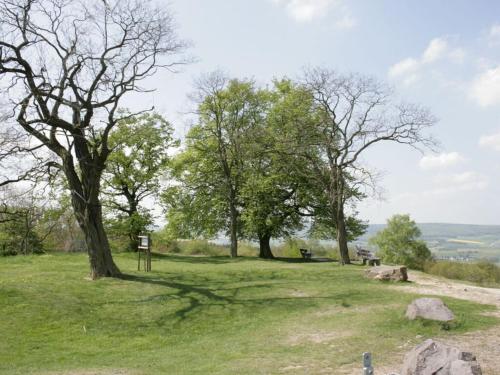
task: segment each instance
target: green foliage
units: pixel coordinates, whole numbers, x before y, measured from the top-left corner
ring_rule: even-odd
[[[218,76],[210,76],[203,86],[211,88],[202,92],[198,112],[198,122],[189,132],[183,152],[176,156],[173,162],[172,177],[176,182],[163,193],[162,200],[167,209],[167,223],[166,234],[171,238],[213,238],[221,232],[229,234],[232,223],[236,222],[238,236],[253,240],[288,237],[303,227],[305,217],[314,216],[313,231],[318,238],[335,238],[336,224],[333,213],[328,208],[328,190],[318,188],[318,176],[310,174],[316,165],[312,162],[324,163],[316,149],[310,145],[319,136],[314,126],[320,114],[314,108],[312,95],[309,90],[287,79],[276,81],[271,89],[257,89],[252,81],[226,80]],[[346,218],[348,239],[354,239],[365,230],[366,224],[352,216]]]
[[[336,223],[329,214],[325,213],[323,207],[317,210],[317,215],[313,221],[309,232],[311,237],[319,239],[336,239]],[[361,220],[356,217],[357,213],[353,214],[355,215],[348,216],[345,220],[346,229],[348,241],[353,241],[365,233],[368,226],[368,222]]]
[[[229,253],[229,249],[228,245],[217,244],[213,242],[204,239],[186,240],[172,240],[169,236],[165,236],[165,231],[154,232],[152,236],[153,240],[153,251],[161,253],[166,253],[182,255],[223,256],[227,256]],[[256,245],[244,241],[239,243],[239,255],[244,256],[256,256],[257,252]]]
[[[307,175],[308,163],[297,151],[302,145],[302,140],[297,132],[301,125],[313,121],[313,117],[310,112],[312,97],[304,90],[289,80],[274,81],[274,87],[262,94],[266,103],[266,112],[263,121],[255,125],[251,135],[253,140],[246,160],[245,181],[242,187],[242,197],[244,208],[242,212],[242,218],[245,234],[248,238],[256,239],[266,236],[277,238],[289,236],[295,231],[303,227],[303,214],[309,207],[312,202],[312,190]]]
[[[109,145],[113,152],[109,155],[104,176],[104,192],[107,196],[106,204],[111,210],[107,215],[112,217],[107,220],[107,226],[114,237],[124,236],[129,238],[129,250],[136,250],[137,244],[137,236],[147,228],[152,222],[152,216],[141,205],[145,198],[158,195],[160,187],[160,179],[168,167],[170,159],[168,155],[168,149],[177,146],[178,142],[173,139],[173,126],[157,113],[149,113],[136,116],[128,115],[126,111],[122,113],[123,118],[117,125],[111,133],[109,139]]]
[[[424,241],[418,239],[422,234],[414,221],[410,219],[409,215],[395,215],[387,221],[387,227],[369,240],[370,244],[377,246],[379,250],[378,255],[382,258],[384,262],[389,263],[403,264],[411,268],[418,269],[423,269],[425,262],[431,258],[431,253]]]
[[[32,253],[39,254],[44,252],[42,241],[35,231],[33,227],[27,226],[24,217],[17,217],[0,224],[0,255],[5,256],[23,254],[30,254]]]
[[[288,237],[281,245],[275,246],[273,251],[275,255],[279,257],[290,258],[300,258],[302,257],[299,250],[300,248],[304,248],[312,251],[314,257],[326,257],[334,259],[337,255],[338,248],[321,244],[317,239],[305,239],[292,237]]]
[[[29,254],[33,253],[38,254],[44,252],[44,247],[42,242],[46,233],[44,227],[53,210],[44,207],[44,203],[36,194],[31,191],[22,193],[14,191],[9,191],[1,207],[0,216],[0,254],[3,255]]]
[[[262,94],[256,90],[252,81],[229,80],[214,73],[206,78],[200,85],[201,96],[198,108],[198,122],[190,130],[186,138],[185,149],[174,159],[172,177],[177,181],[163,193],[162,200],[167,209],[168,233],[174,238],[196,238],[202,235],[209,238],[220,232],[230,233],[232,225],[236,225],[238,234],[242,233],[239,214],[242,208],[241,188],[245,182],[245,172],[251,148],[253,129],[261,122],[262,106]]]
[[[482,261],[471,263],[467,263],[443,261],[426,262],[423,268],[424,272],[448,278],[467,281],[487,286],[493,286],[498,287],[500,284],[500,267],[492,263],[486,261]]]

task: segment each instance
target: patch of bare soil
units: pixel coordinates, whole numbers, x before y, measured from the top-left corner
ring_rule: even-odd
[[[43,373],[43,375],[139,375],[139,372],[123,369],[81,369],[77,370],[72,370],[60,372]]]
[[[328,332],[318,332],[302,333],[296,334],[289,336],[286,343],[293,346],[297,345],[314,343],[312,344],[322,344],[329,343],[333,341],[351,336],[352,334],[351,332],[344,330],[340,331]]]
[[[411,290],[421,294],[428,294],[446,296],[455,298],[468,300],[484,304],[489,304],[496,305],[500,310],[500,289],[494,288],[487,288],[469,285],[443,278],[441,278],[426,274],[414,271],[409,272],[409,280],[415,284],[410,289],[408,286],[398,285],[391,286],[394,288],[407,291]]]
[[[412,287],[397,285],[391,287],[400,290],[410,291],[421,294],[444,296],[472,301],[484,304],[495,305],[498,309],[485,315],[500,317],[500,289],[494,288],[487,288],[470,285],[413,271],[409,275],[409,280],[415,284]],[[441,339],[440,340],[448,344],[461,348],[462,350],[472,352],[477,358],[485,375],[491,374],[494,375],[500,375],[500,324],[489,329],[480,331],[470,332],[462,335]],[[383,368],[378,368],[378,373],[385,374],[398,371],[400,364],[391,366],[387,366]],[[401,364],[403,357],[401,355]]]

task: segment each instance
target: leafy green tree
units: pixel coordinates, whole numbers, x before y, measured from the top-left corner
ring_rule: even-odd
[[[0,252],[7,254],[19,254],[42,253],[44,248],[43,242],[50,233],[53,228],[46,225],[46,218],[52,210],[49,206],[47,198],[43,194],[32,189],[21,191],[10,189],[3,189],[0,201]]]
[[[310,216],[311,186],[304,173],[307,168],[307,161],[298,155],[297,150],[302,145],[299,130],[304,123],[311,121],[311,96],[291,81],[285,79],[274,82],[274,88],[266,92],[266,106],[263,120],[253,129],[252,136],[253,142],[250,147],[248,157],[245,161],[247,175],[242,190],[243,209],[242,214],[244,233],[247,238],[259,240],[260,258],[274,258],[269,244],[271,238],[287,237],[297,230],[303,228],[304,217]]]
[[[386,262],[390,263],[403,264],[411,268],[418,269],[423,269],[424,263],[432,257],[429,249],[424,241],[418,239],[421,235],[421,231],[413,220],[411,220],[409,215],[395,215],[387,221],[387,227],[378,233],[368,241],[379,248],[378,255]]]
[[[251,81],[230,80],[219,71],[200,78],[197,84],[196,94],[192,97],[197,101],[197,122],[188,133],[184,150],[175,160],[172,177],[178,182],[164,193],[163,200],[168,210],[167,218],[169,229],[172,235],[190,237],[202,235],[211,237],[222,231],[229,236],[231,244],[231,257],[237,257],[238,240],[242,233],[241,220],[242,203],[241,192],[245,177],[245,167],[249,151],[252,130],[262,119],[263,112],[261,94]]]
[[[125,234],[129,239],[129,250],[136,251],[138,246],[138,236],[153,220],[152,215],[145,210],[141,205],[147,197],[155,196],[159,193],[160,185],[160,177],[164,174],[169,162],[168,149],[178,145],[178,143],[173,137],[173,127],[160,115],[156,113],[149,113],[136,116],[129,116],[120,121],[109,137],[109,144],[113,152],[108,158],[104,175],[104,192],[107,197],[106,203],[114,212],[118,211],[108,223],[115,232]]]

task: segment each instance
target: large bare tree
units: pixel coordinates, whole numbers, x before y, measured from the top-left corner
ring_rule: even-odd
[[[361,159],[368,149],[381,142],[392,142],[411,146],[416,148],[425,147],[433,148],[436,144],[433,138],[426,134],[426,130],[435,123],[435,119],[429,111],[416,104],[397,104],[391,90],[373,79],[359,75],[343,75],[331,70],[320,68],[314,68],[306,71],[303,84],[313,95],[318,116],[312,139],[313,146],[318,148],[320,157],[310,172],[319,176],[318,181],[322,181],[322,189],[326,197],[327,207],[323,211],[329,215],[328,222],[335,231],[340,254],[343,263],[350,263],[348,248],[348,232],[345,224],[350,219],[346,217],[346,206],[356,198],[363,198],[363,186],[371,185],[373,174],[363,163]]]
[[[79,225],[84,232],[90,261],[91,277],[118,276],[120,272],[112,258],[107,237],[103,227],[100,194],[101,176],[110,152],[108,137],[111,130],[120,119],[117,109],[126,94],[142,91],[140,84],[160,68],[170,68],[184,61],[178,56],[185,45],[176,38],[172,18],[168,12],[153,7],[149,0],[0,0],[0,84],[12,107],[16,122],[32,139],[31,144],[35,147],[42,145],[55,158],[46,162],[47,167],[58,169],[64,173],[71,193],[72,206]]]

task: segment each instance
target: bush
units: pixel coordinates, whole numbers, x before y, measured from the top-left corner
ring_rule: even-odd
[[[2,244],[4,245],[0,245],[0,256],[13,256],[18,255],[17,251],[11,248],[7,248],[6,244]]]
[[[500,284],[500,267],[492,263],[485,261],[481,261],[474,263],[464,263],[445,261],[437,261],[433,262],[426,262],[424,266],[424,272],[452,279],[462,280],[488,286],[496,286]]]
[[[409,215],[395,215],[387,221],[387,227],[383,230],[379,232],[368,241],[379,248],[377,254],[387,263],[403,264],[410,268],[417,269],[423,269],[425,262],[431,259],[431,253],[424,241],[417,239],[422,235],[415,222],[410,219]]]
[[[285,242],[277,246],[272,246],[272,251],[275,257],[296,258],[301,258],[301,255],[299,249],[304,248],[311,250],[313,253],[313,257],[327,257],[334,258],[338,257],[338,251],[336,247],[332,247],[321,244],[318,240],[312,239],[306,239],[294,238],[290,237],[286,239],[285,238]]]

